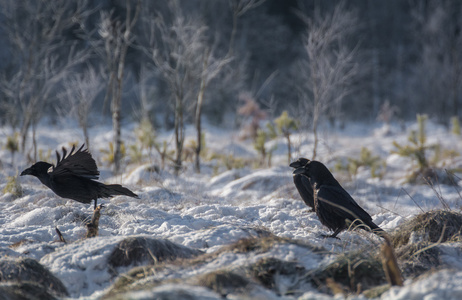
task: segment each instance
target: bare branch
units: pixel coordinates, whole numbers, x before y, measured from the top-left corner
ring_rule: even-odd
[[[307,61],[302,63],[305,67],[302,71],[307,79],[307,85],[299,89],[305,109],[311,112],[312,128],[314,136],[313,160],[316,156],[318,139],[317,132],[319,122],[322,117],[327,115],[329,111],[335,111],[339,107],[341,102],[351,91],[351,86],[359,72],[359,66],[356,60],[359,50],[358,46],[351,49],[347,44],[348,38],[354,31],[357,26],[357,18],[354,12],[346,10],[344,3],[339,3],[331,14],[321,15],[319,10],[316,10],[312,19],[298,13],[302,20],[307,24],[308,28],[304,43],[305,50],[307,54]]]
[[[14,63],[11,75],[2,77],[0,87],[3,93],[8,96],[8,109],[15,109],[19,120],[21,129],[21,152],[25,150],[29,129],[37,122],[48,105],[53,99],[56,88],[70,70],[84,61],[88,56],[88,52],[76,50],[75,43],[63,41],[61,35],[75,25],[75,20],[86,14],[86,0],[76,1],[59,1],[55,2],[43,1],[35,1],[24,5],[23,1],[5,0],[0,3],[4,28],[3,29],[9,39],[12,50]],[[24,30],[24,23],[28,23],[28,29]]]

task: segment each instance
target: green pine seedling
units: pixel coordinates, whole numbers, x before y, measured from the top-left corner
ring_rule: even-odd
[[[291,160],[291,142],[290,137],[293,132],[294,131],[298,129],[298,122],[294,119],[290,117],[289,116],[287,111],[283,111],[279,117],[274,120],[274,122],[276,126],[277,133],[285,138],[287,142],[288,152],[288,164],[290,164]]]
[[[17,176],[8,176],[7,178],[7,182],[3,190],[3,192],[4,194],[9,193],[11,193],[14,198],[17,198],[22,197],[23,193],[23,190],[18,180],[17,181]]]

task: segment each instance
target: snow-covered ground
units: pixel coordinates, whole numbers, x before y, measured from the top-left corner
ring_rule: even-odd
[[[139,195],[140,200],[122,196],[99,200],[104,206],[100,223],[99,237],[84,240],[86,232],[84,221],[91,217],[93,205],[86,205],[58,197],[34,177],[25,176],[18,179],[23,189],[23,196],[15,198],[10,194],[0,193],[0,257],[28,257],[37,260],[63,282],[72,298],[97,298],[103,295],[117,279],[106,264],[109,255],[120,241],[127,237],[138,236],[163,239],[210,254],[244,238],[256,237],[263,232],[325,248],[335,254],[380,245],[380,239],[365,232],[342,232],[339,240],[322,238],[321,234],[328,232],[300,198],[292,182],[292,169],[288,167],[285,141],[282,139],[268,143],[279,147],[274,151],[272,168],[254,169],[250,165],[240,169],[228,170],[216,160],[203,162],[201,174],[195,174],[191,163],[185,163],[185,170],[176,178],[169,167],[157,174],[152,166],[161,164],[154,153],[141,165],[128,164],[121,175],[113,176],[103,160],[101,149],[107,149],[112,134],[109,126],[91,128],[91,151],[100,169],[102,182],[123,184]],[[442,185],[408,185],[403,178],[411,169],[412,161],[391,153],[394,148],[393,140],[406,145],[409,129],[417,126],[411,123],[405,131],[392,126],[392,133],[384,136],[379,125],[352,124],[342,131],[322,133],[318,159],[326,164],[332,171],[339,158],[358,157],[362,146],[366,147],[386,161],[387,166],[384,178],[371,178],[370,169],[359,168],[357,175],[350,179],[345,173],[334,173],[343,185],[363,208],[371,214],[375,223],[390,232],[411,217],[421,212],[443,208],[441,197],[454,210],[460,212],[462,201],[458,187]],[[383,295],[382,299],[435,299],[462,299],[462,270],[446,269],[423,278],[405,281],[405,287],[391,289]],[[298,263],[307,270],[312,270],[327,259],[297,244],[288,243],[278,245],[268,252],[257,254],[226,253],[203,267],[204,272],[226,268],[235,268],[263,257],[270,257]],[[258,159],[251,143],[237,140],[237,132],[206,126],[206,143],[208,150],[241,157]],[[38,147],[45,154],[52,150],[49,162],[56,162],[54,151],[73,142],[82,142],[81,132],[75,127],[44,125],[37,128]],[[12,129],[0,128],[1,153],[0,192],[5,188],[7,176],[16,176],[27,166],[23,155],[17,153],[12,166],[10,154],[3,146]],[[445,128],[429,123],[427,127],[428,143],[439,143],[444,148],[461,152],[462,138],[451,133]],[[292,136],[295,146],[294,158],[301,156],[310,158],[312,151],[311,135],[299,133]],[[164,284],[154,290],[130,294],[135,298],[148,298],[163,292],[179,293],[180,285]],[[296,295],[302,299],[329,298],[308,284]],[[203,287],[190,287],[188,292],[204,299],[214,299],[218,295]],[[126,145],[137,143],[133,131],[135,125],[124,126],[123,135]],[[278,298],[274,292],[256,288],[250,298]],[[460,251],[446,258],[454,266],[462,266]],[[456,158],[447,162],[449,167],[462,167],[462,159]],[[172,141],[170,132],[161,132],[158,139]],[[68,243],[60,243],[54,227],[59,229]],[[197,274],[198,269],[184,269],[182,276]],[[195,131],[188,127],[187,134],[192,137]],[[296,297],[289,294],[283,298]]]

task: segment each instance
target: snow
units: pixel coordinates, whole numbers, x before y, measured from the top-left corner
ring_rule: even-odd
[[[110,200],[101,198],[98,203],[104,203],[98,238],[85,239],[85,220],[91,218],[93,204],[87,205],[59,197],[45,187],[35,178],[29,176],[19,177],[24,194],[16,200],[11,194],[0,194],[0,256],[5,257],[28,257],[36,259],[62,281],[70,293],[70,298],[99,298],[117,280],[107,267],[107,257],[124,237],[141,236],[163,239],[210,254],[243,238],[256,237],[263,231],[279,236],[307,242],[336,253],[380,245],[380,239],[367,233],[355,231],[340,233],[341,241],[321,238],[327,230],[301,200],[292,182],[292,170],[288,167],[285,139],[280,139],[271,143],[280,147],[275,151],[272,168],[252,169],[250,165],[242,169],[229,170],[213,167],[217,162],[204,162],[201,175],[194,173],[192,164],[186,163],[186,170],[178,177],[174,176],[171,169],[160,170],[160,162],[155,159],[143,165],[128,165],[122,175],[114,176],[102,160],[101,149],[107,148],[111,135],[109,126],[101,125],[90,130],[92,144],[91,151],[101,171],[101,181],[123,184],[139,195],[140,199],[118,196]],[[384,179],[372,178],[368,169],[363,169],[351,180],[341,181],[344,186],[381,228],[391,231],[411,217],[423,211],[443,208],[441,199],[457,212],[462,206],[462,200],[457,187],[440,185],[433,188],[427,185],[409,185],[403,179],[413,164],[410,160],[391,153],[393,141],[406,142],[408,134],[398,127],[384,128],[360,124],[352,124],[342,131],[323,133],[318,158],[332,169],[337,157],[358,157],[362,146],[366,147],[386,161],[387,169]],[[384,294],[380,299],[462,299],[462,255],[459,247],[442,246],[442,259],[454,268],[436,271],[427,277],[407,280],[403,288],[393,288]],[[294,261],[310,271],[323,262],[321,257],[304,247],[289,243],[277,245],[268,252],[251,254],[224,252],[200,270],[192,268],[184,270],[185,274],[193,275],[205,270],[232,269],[257,261],[263,257],[272,257],[287,261]],[[257,159],[257,155],[250,142],[238,140],[235,132],[206,126],[206,145],[212,151]],[[77,128],[42,124],[37,129],[38,148],[52,153],[48,160],[55,161],[54,152],[70,142],[81,141],[83,137]],[[149,290],[127,293],[126,298],[149,299],[168,293],[180,296],[188,293],[194,299],[219,299],[220,295],[204,287],[180,285],[172,283]],[[0,191],[5,187],[7,176],[15,176],[27,167],[24,156],[17,153],[12,166],[10,153],[2,147],[0,151],[1,170],[0,175]],[[427,129],[429,143],[441,143],[443,147],[460,151],[462,139],[454,136],[442,127],[430,123]],[[312,137],[299,132],[291,138],[295,141],[293,157],[309,157],[312,152]],[[275,293],[264,289],[256,289],[251,292],[251,299],[279,299]],[[333,298],[308,287],[299,299],[329,299]],[[122,135],[134,144],[132,131],[135,125],[131,124],[123,128]],[[10,128],[0,128],[0,141],[13,132]],[[68,243],[59,243],[55,227],[60,230]],[[170,141],[170,132],[161,132],[160,137]],[[461,167],[461,160],[454,160],[452,167]],[[360,295],[351,295],[349,299],[365,299]],[[187,133],[192,137],[195,131],[188,127]]]
[[[423,279],[412,282],[405,282],[406,288],[393,288],[382,296],[382,299],[411,299],[409,300],[418,299],[462,299],[462,285],[460,284],[462,279],[462,271],[450,270],[441,270]]]

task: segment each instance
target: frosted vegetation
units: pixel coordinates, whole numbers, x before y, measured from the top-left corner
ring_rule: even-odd
[[[90,129],[93,137],[91,151],[99,166],[103,182],[124,184],[138,194],[140,199],[119,196],[99,201],[103,206],[98,237],[85,239],[86,223],[93,212],[93,206],[60,198],[32,177],[15,177],[27,165],[23,155],[13,154],[3,145],[0,156],[2,162],[0,250],[3,264],[15,265],[15,270],[37,265],[51,274],[47,280],[11,275],[1,287],[6,290],[11,284],[16,290],[29,291],[35,288],[56,297],[124,298],[171,297],[189,295],[196,299],[217,299],[223,296],[240,298],[261,299],[329,297],[340,292],[351,298],[378,295],[385,299],[406,299],[431,295],[435,297],[457,297],[461,296],[462,266],[460,235],[462,198],[458,189],[460,157],[453,155],[431,159],[436,153],[434,148],[427,150],[426,156],[434,170],[443,170],[440,177],[450,171],[452,182],[427,181],[409,183],[409,177],[420,167],[412,156],[399,155],[394,144],[409,145],[409,135],[419,131],[419,122],[413,122],[403,131],[399,126],[367,128],[360,124],[352,124],[339,133],[324,133],[318,155],[361,206],[372,215],[374,222],[394,236],[395,249],[405,280],[404,287],[389,288],[380,260],[379,250],[384,240],[364,231],[349,231],[339,234],[340,240],[322,238],[328,231],[302,201],[292,182],[292,169],[287,166],[287,139],[282,135],[267,142],[266,147],[274,148],[271,166],[258,167],[258,152],[251,141],[240,140],[235,132],[206,125],[205,146],[208,156],[204,156],[199,174],[194,171],[194,162],[186,160],[179,176],[173,176],[174,169],[169,163],[162,167],[161,157],[155,150],[146,148],[135,163],[127,153],[123,161],[123,172],[113,177],[107,157],[111,127],[98,126]],[[53,151],[70,144],[62,140],[79,141],[82,137],[78,129],[44,125],[37,128],[38,147],[45,160],[55,162]],[[436,144],[447,151],[460,149],[460,136],[426,120],[425,132],[426,144]],[[313,150],[312,137],[296,130],[291,136],[294,157],[305,156]],[[139,143],[135,134],[137,126],[129,124],[122,131],[127,149]],[[230,168],[216,154],[225,155],[245,162],[242,166]],[[379,162],[380,176],[371,174],[371,157],[373,162]],[[172,132],[158,132],[157,141],[168,140]],[[13,132],[4,126],[0,132],[3,141]],[[60,242],[55,228],[59,229],[67,243]],[[421,214],[440,210],[428,219]],[[63,286],[54,284],[51,280],[59,280]],[[414,223],[408,224],[416,216],[421,216]],[[186,133],[195,133],[189,126]]]
[[[462,169],[461,146],[462,2],[454,0],[406,1],[340,1],[244,0],[94,1],[0,0],[0,223],[0,295],[8,299],[52,298],[91,299],[326,299],[335,297],[397,299],[462,299],[461,184]],[[300,157],[322,161],[379,227],[390,233],[390,245],[367,231],[348,230],[339,234],[339,239],[325,239],[328,230],[302,201],[292,181],[290,163]],[[20,172],[39,160],[56,163],[55,151],[86,144],[100,169],[102,182],[125,185],[139,195],[139,200],[122,196],[97,201],[102,204],[97,236],[88,238],[87,226],[94,213],[92,206],[60,198],[32,176],[19,177]],[[405,285],[400,284],[399,269]]]

